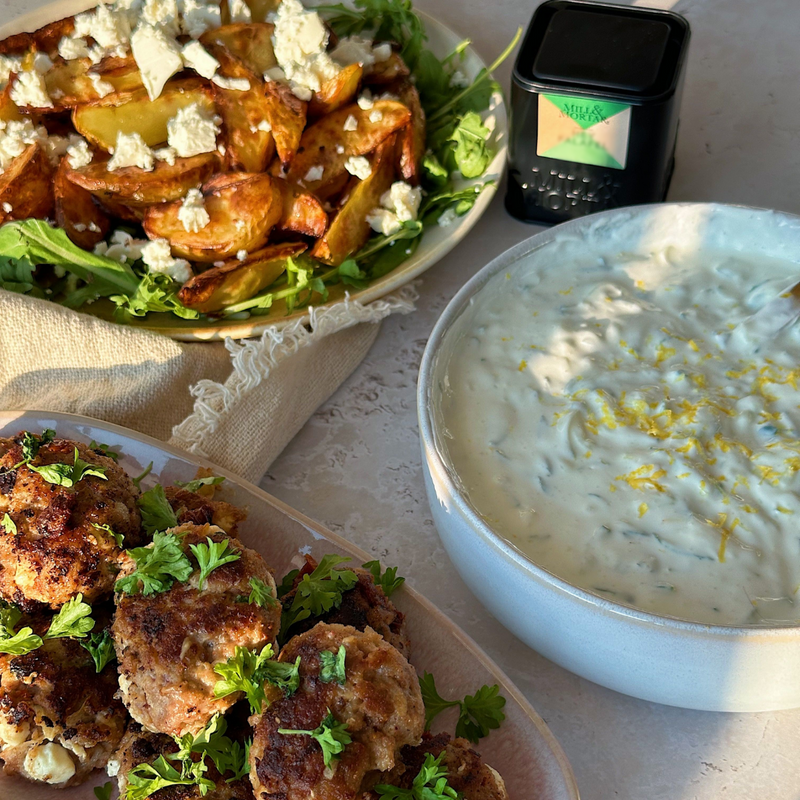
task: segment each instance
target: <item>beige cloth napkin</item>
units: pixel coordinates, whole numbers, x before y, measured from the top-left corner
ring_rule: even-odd
[[[364,358],[379,332],[380,321],[390,314],[412,312],[417,295],[412,285],[388,297],[365,306],[348,299],[327,308],[310,310],[309,315],[280,331],[271,327],[259,339],[210,343],[182,343],[154,333],[112,324],[48,302],[0,290],[0,407],[7,410],[32,409],[77,413],[125,426],[204,456],[256,483],[317,407],[329,397]]]

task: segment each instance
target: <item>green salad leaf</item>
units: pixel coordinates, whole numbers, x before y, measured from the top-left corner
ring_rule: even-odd
[[[428,753],[419,772],[415,777],[410,788],[406,789],[384,784],[380,784],[375,787],[375,791],[379,797],[388,800],[457,800],[460,796],[447,782],[448,772],[446,767],[441,764],[446,752],[442,752],[438,757],[434,758],[432,754]]]
[[[351,743],[352,739],[348,732],[346,723],[339,723],[328,708],[326,717],[316,729],[310,730],[278,729],[278,733],[285,735],[304,735],[312,737],[320,746],[323,754],[324,766],[329,767],[332,761],[339,758],[347,745]]]

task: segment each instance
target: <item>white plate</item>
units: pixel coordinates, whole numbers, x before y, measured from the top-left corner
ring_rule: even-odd
[[[495,94],[488,113],[494,116],[496,125],[489,142],[497,151],[484,176],[476,180],[460,182],[461,187],[493,179],[496,183],[483,191],[470,211],[448,227],[433,226],[425,232],[415,253],[396,269],[361,290],[350,289],[350,297],[362,303],[369,303],[394,291],[416,278],[450,252],[468,233],[487,209],[496,192],[496,187],[505,165],[507,144],[507,116],[505,103],[501,95]],[[258,336],[270,325],[282,327],[308,314],[306,308],[287,316],[282,300],[274,306],[267,315],[252,317],[246,320],[218,321],[201,324],[193,320],[180,320],[168,314],[150,314],[146,320],[132,322],[132,326],[148,328],[182,341],[204,341],[232,337],[237,338]],[[0,39],[15,33],[34,30],[50,22],[95,6],[96,2],[84,0],[57,0],[50,4],[0,25]],[[429,39],[426,45],[434,54],[441,58],[449,54],[465,37],[454,32],[428,14],[418,11]],[[460,68],[470,80],[487,66],[472,47],[467,47]],[[346,286],[331,287],[328,305],[343,299]],[[89,308],[99,316],[107,316],[110,307],[103,313],[104,302],[100,302]]]
[[[465,696],[484,684],[499,684],[506,699],[506,721],[477,747],[488,763],[495,767],[505,779],[511,800],[579,800],[573,773],[561,748],[541,718],[497,666],[463,632],[422,596],[406,586],[394,598],[406,617],[413,653],[412,662],[419,671],[427,670],[436,676],[438,688],[447,696]],[[248,520],[241,526],[241,538],[245,544],[260,551],[279,578],[289,569],[302,563],[301,548],[318,559],[328,551],[351,556],[358,565],[373,557],[250,484],[208,462],[121,427],[73,415],[32,412],[0,412],[0,435],[9,436],[26,429],[37,432],[46,427],[54,428],[60,436],[88,442],[93,439],[121,452],[120,464],[133,476],[153,461],[153,481],[191,480],[199,466],[212,467],[215,473],[226,478],[219,497],[249,510]],[[97,782],[61,792],[0,775],[0,799],[14,800],[92,800],[89,786],[102,784],[107,779],[102,775]],[[454,720],[451,715],[442,728],[452,731]]]

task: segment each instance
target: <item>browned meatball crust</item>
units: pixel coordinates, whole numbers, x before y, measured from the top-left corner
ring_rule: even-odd
[[[112,630],[118,659],[122,698],[134,719],[151,731],[176,735],[199,731],[216,712],[223,713],[244,695],[238,693],[216,700],[213,692],[216,682],[222,679],[213,668],[234,656],[236,647],[259,649],[274,640],[280,626],[280,604],[263,608],[248,602],[250,578],[259,578],[275,593],[274,577],[260,555],[213,526],[185,524],[171,531],[182,537],[182,547],[194,565],[189,546],[209,539],[220,543],[228,538],[230,548],[241,555],[239,560],[223,565],[211,572],[202,590],[198,590],[199,574],[197,568],[185,583],[175,583],[168,591],[150,596],[118,594],[116,614]],[[122,577],[134,571],[133,562],[122,567]]]
[[[0,526],[0,597],[29,611],[46,606],[57,608],[80,592],[88,603],[112,591],[120,550],[113,537],[96,525],[109,525],[114,532],[125,536],[123,547],[133,547],[145,542],[140,527],[140,515],[136,502],[139,492],[128,475],[112,459],[77,442],[59,438],[43,446],[31,463],[35,466],[63,463],[73,464],[76,447],[81,459],[105,470],[106,480],[93,476],[84,477],[71,488],[51,484],[25,464],[13,469],[23,459],[20,436],[0,459],[0,519],[7,513],[17,528],[15,534]]]
[[[208,524],[213,524],[232,536],[238,536],[238,524],[246,519],[246,512],[226,502],[213,499],[198,492],[192,492],[176,486],[167,486],[165,490],[166,497],[177,516],[179,524],[192,523],[197,525]]]
[[[373,577],[368,571],[358,568],[352,568],[344,564],[340,569],[350,569],[358,576],[358,582],[350,589],[344,592],[340,606],[326,613],[297,622],[290,631],[296,635],[310,629],[319,622],[348,625],[362,631],[370,627],[400,651],[406,658],[410,658],[410,644],[405,625],[405,617],[385,594],[382,588],[376,584]],[[295,587],[281,599],[285,609],[290,608],[296,592],[296,587],[303,577],[316,569],[318,563],[311,557],[306,555],[306,563],[295,578]]]
[[[115,697],[118,687],[115,665],[109,664],[98,676],[91,654],[74,638],[46,639],[40,648],[22,656],[0,655],[0,753],[6,775],[16,775],[61,787],[76,785],[86,780],[94,769],[103,768],[122,737],[128,718],[123,704]],[[51,620],[41,617],[21,621],[20,625],[29,625],[41,636],[46,630]],[[96,632],[110,621],[110,609],[104,614],[95,609]]]
[[[124,798],[127,785],[126,775],[135,767],[143,763],[152,764],[159,756],[174,753],[178,749],[176,744],[169,736],[145,731],[137,722],[131,722],[117,752],[109,765],[109,773],[117,775],[120,797]],[[253,794],[248,777],[228,783],[207,758],[208,770],[204,775],[216,784],[203,797],[198,786],[174,786],[161,789],[150,796],[149,800],[200,800],[201,796],[205,800],[253,800]]]
[[[250,754],[252,783],[258,800],[307,800],[350,800],[360,795],[369,774],[393,769],[402,746],[419,743],[424,725],[424,708],[415,671],[402,655],[371,629],[361,632],[350,626],[321,623],[310,630],[290,640],[281,652],[279,660],[292,663],[300,656],[300,687],[294,695],[278,699],[253,721],[255,732]],[[352,741],[326,771],[320,745],[310,736],[278,733],[280,729],[313,730],[323,722],[330,710],[337,722],[345,723]],[[320,651],[337,653],[341,644],[346,648],[344,685],[322,682],[320,678]]]

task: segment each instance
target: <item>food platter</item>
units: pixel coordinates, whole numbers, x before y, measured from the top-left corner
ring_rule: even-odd
[[[484,175],[474,181],[462,179],[456,183],[457,188],[465,188],[471,184],[492,181],[479,195],[473,207],[447,227],[434,225],[426,229],[418,248],[408,259],[386,275],[376,279],[363,289],[349,289],[349,298],[362,303],[369,303],[395,291],[416,278],[451,251],[468,233],[487,209],[493,197],[506,160],[507,118],[505,103],[500,93],[494,93],[487,113],[494,118],[494,128],[488,141],[494,155]],[[131,325],[155,331],[183,341],[201,341],[259,336],[268,326],[281,328],[309,315],[307,307],[288,314],[283,300],[277,300],[268,313],[243,319],[214,320],[202,322],[178,319],[171,314],[151,313],[145,318],[135,318]],[[86,0],[58,0],[0,25],[0,38],[22,31],[32,30],[54,20],[85,10],[95,4]],[[465,39],[425,12],[418,12],[428,37],[426,45],[437,57],[443,58]],[[469,80],[473,79],[486,64],[471,46],[464,50],[460,69]],[[101,299],[90,307],[91,313],[103,318],[112,319],[113,304]],[[347,287],[337,284],[331,288],[328,300],[320,308],[343,300]]]
[[[543,721],[495,664],[463,632],[413,589],[405,588],[397,594],[397,605],[404,612],[414,646],[412,662],[418,669],[434,672],[440,685],[461,696],[484,684],[498,684],[507,701],[505,722],[479,745],[480,754],[504,777],[510,798],[535,797],[539,800],[578,800],[578,791],[567,758]],[[83,441],[98,440],[121,452],[120,464],[134,475],[153,461],[153,478],[167,482],[193,479],[199,467],[210,467],[215,474],[226,478],[220,497],[249,511],[248,520],[239,528],[243,543],[260,551],[278,575],[302,562],[301,552],[319,558],[327,552],[338,552],[362,563],[371,556],[252,485],[200,459],[118,426],[72,415],[29,411],[0,413],[0,436],[13,435],[26,428],[35,431],[53,427],[60,436]],[[57,796],[70,800],[90,797],[89,784],[60,792],[0,776],[0,796],[7,800],[43,800]],[[453,718],[443,719],[444,726],[452,726]],[[102,784],[107,778],[100,774],[95,784]]]

